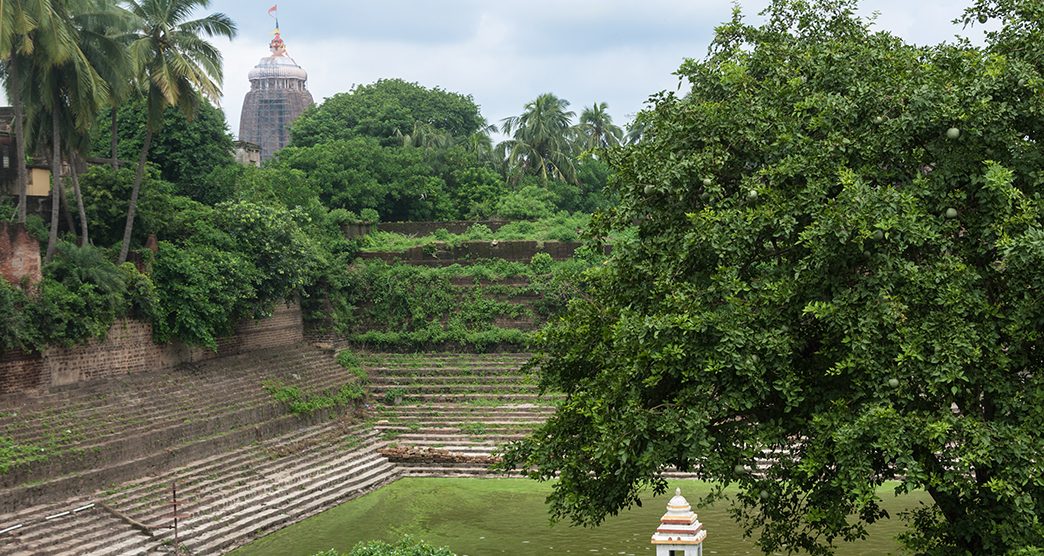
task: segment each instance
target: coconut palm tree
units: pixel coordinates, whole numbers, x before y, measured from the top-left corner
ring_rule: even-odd
[[[540,176],[545,182],[549,179],[575,180],[572,119],[576,116],[574,112],[568,110],[569,102],[550,93],[545,93],[525,105],[522,115],[505,118],[502,122],[501,131],[512,137],[499,145],[511,167],[519,173]]]
[[[649,113],[645,112],[641,112],[627,125],[627,131],[625,135],[624,142],[629,145],[633,145],[639,143],[651,129]]]
[[[27,201],[26,197],[28,177],[25,165],[26,155],[25,104],[23,99],[25,70],[37,49],[38,42],[48,46],[48,51],[54,53],[64,51],[58,46],[70,43],[72,39],[61,25],[54,25],[56,15],[49,0],[0,0],[0,62],[3,66],[4,82],[8,97],[12,104],[14,115],[15,147],[15,162],[19,200],[18,205],[18,221],[24,223],[26,218]]]
[[[232,39],[236,33],[236,26],[229,17],[221,13],[214,13],[198,19],[189,19],[197,9],[206,9],[210,0],[124,0],[124,4],[135,18],[135,30],[130,41],[130,52],[147,99],[146,133],[140,154],[130,200],[119,259],[120,263],[126,261],[136,212],[138,197],[153,136],[162,126],[164,109],[175,106],[188,115],[195,114],[201,94],[205,99],[214,100],[219,99],[222,76],[222,54],[203,37],[223,36]]]
[[[109,32],[121,21],[121,13],[112,3],[101,0],[51,0],[52,16],[48,22],[51,27],[41,27],[36,32],[41,35],[59,31],[71,39],[66,42],[41,41],[33,56],[27,59],[27,78],[22,84],[22,92],[30,100],[28,114],[36,145],[51,147],[52,192],[51,225],[46,257],[49,261],[57,247],[58,220],[63,192],[61,178],[63,157],[69,149],[82,151],[96,115],[109,101],[107,81],[115,78],[126,66],[121,61],[126,59],[125,51]],[[77,190],[82,239],[88,239],[82,199]],[[65,138],[70,142],[63,147]]]
[[[588,149],[603,148],[620,145],[623,135],[622,128],[613,124],[611,115],[607,111],[608,105],[604,102],[595,102],[593,106],[584,108],[580,116],[577,130],[582,142],[583,148]]]

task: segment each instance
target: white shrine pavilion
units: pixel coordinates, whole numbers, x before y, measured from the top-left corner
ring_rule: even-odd
[[[667,506],[667,511],[661,518],[661,523],[652,537],[651,543],[656,545],[656,556],[702,556],[702,544],[706,536],[706,531],[698,520],[696,513],[691,511],[691,506],[681,494],[680,487]]]

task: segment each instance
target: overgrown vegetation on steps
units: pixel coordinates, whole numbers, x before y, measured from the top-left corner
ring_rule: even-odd
[[[591,215],[582,213],[570,214],[566,212],[560,212],[554,216],[533,221],[526,220],[511,222],[494,231],[482,223],[472,225],[467,231],[461,234],[453,234],[444,229],[437,230],[432,234],[420,236],[413,236],[381,231],[375,231],[361,239],[360,246],[363,252],[400,252],[413,247],[431,245],[440,242],[454,247],[468,241],[515,240],[554,241],[580,241],[580,231],[588,227]]]
[[[584,252],[574,260],[556,262],[547,254],[536,254],[529,263],[488,260],[465,266],[425,267],[379,261],[358,261],[349,268],[338,288],[329,294],[332,318],[324,322],[312,322],[313,326],[334,331],[357,345],[384,351],[419,350],[451,346],[460,349],[479,352],[508,347],[519,349],[530,345],[533,328],[563,308],[586,270],[603,255]]]
[[[265,381],[262,385],[275,399],[285,404],[291,413],[302,415],[310,414],[322,410],[346,407],[366,396],[362,386],[354,382],[344,384],[339,389],[313,393],[308,393],[296,386],[287,385],[278,380],[273,379]]]

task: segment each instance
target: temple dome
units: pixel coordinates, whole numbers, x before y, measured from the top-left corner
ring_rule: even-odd
[[[307,72],[286,55],[274,55],[268,57],[262,58],[258,64],[249,73],[248,79],[252,81],[263,79],[290,79],[307,80]]]
[[[307,81],[307,72],[302,68],[291,58],[287,55],[285,43],[277,30],[275,36],[270,44],[271,55],[262,59],[249,73],[248,77],[250,81],[266,79],[294,79]]]

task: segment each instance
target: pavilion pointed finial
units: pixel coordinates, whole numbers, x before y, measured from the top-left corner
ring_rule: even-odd
[[[676,488],[676,496],[681,496],[681,491],[680,487],[678,488]]]

